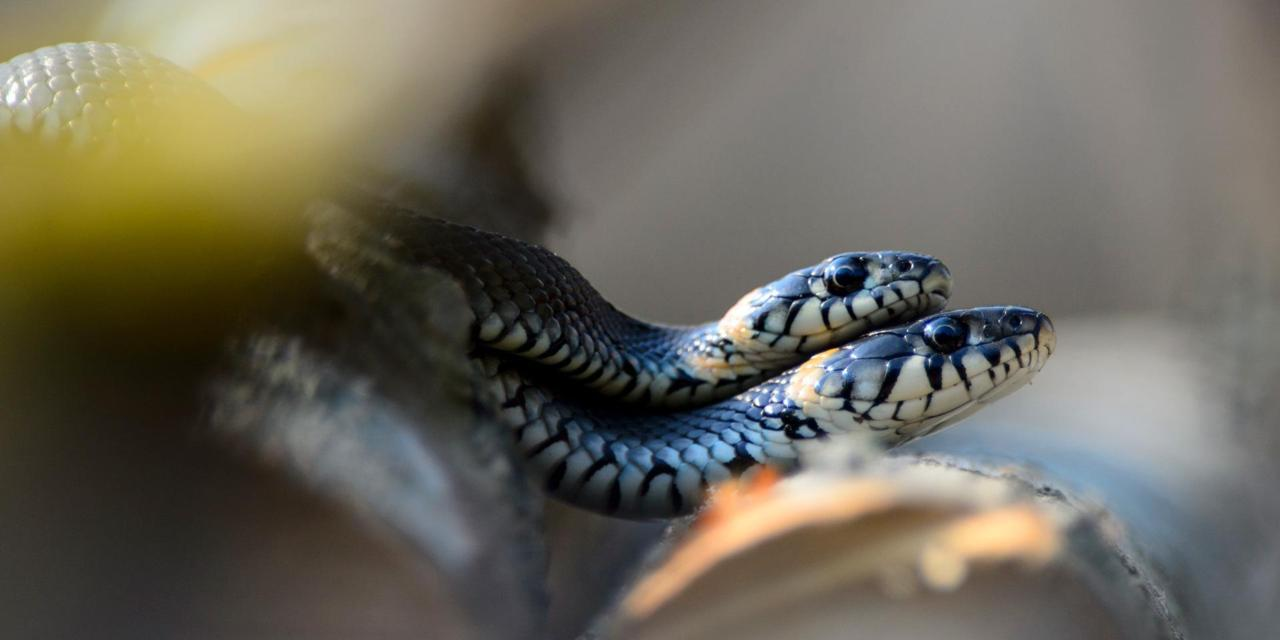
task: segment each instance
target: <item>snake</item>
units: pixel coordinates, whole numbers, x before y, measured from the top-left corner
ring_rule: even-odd
[[[587,509],[625,518],[667,518],[696,511],[712,485],[761,465],[794,468],[806,446],[844,434],[858,433],[888,448],[934,433],[1024,385],[1040,370],[1056,346],[1052,323],[1041,311],[1005,306],[941,311],[951,293],[951,271],[928,255],[901,251],[843,252],[748,292],[718,320],[688,327],[645,322],[616,309],[572,266],[545,248],[386,204],[357,210],[379,229],[384,242],[410,264],[446,272],[461,284],[473,317],[473,358],[531,476],[553,497]],[[134,133],[133,126],[179,95],[213,96],[217,93],[172,63],[128,47],[101,43],[73,43],[37,50],[0,65],[0,147],[19,148],[65,147],[90,152]]]
[[[640,519],[668,518],[693,512],[704,501],[708,487],[763,464],[784,470],[794,469],[806,444],[853,432],[887,449],[939,431],[1026,384],[1041,369],[1057,345],[1053,325],[1045,314],[1026,307],[998,306],[947,311],[874,333],[811,357],[798,366],[727,399],[685,411],[644,414],[621,407],[570,399],[551,385],[538,382],[509,361],[491,357],[482,360],[502,399],[504,415],[532,474],[550,495],[572,504],[609,515]]]
[[[951,293],[949,269],[934,257],[905,252],[842,253],[750,291],[719,320],[690,328],[643,323],[613,308],[570,264],[544,248],[386,203],[359,212],[408,263],[445,270],[462,284],[474,314],[475,358],[530,473],[553,498],[608,515],[637,519],[662,519],[693,513],[705,500],[709,487],[761,465],[793,470],[808,444],[855,432],[888,449],[936,432],[1024,385],[1041,369],[1057,343],[1049,317],[1025,306],[982,307],[935,313]],[[660,367],[695,368],[679,357],[692,351],[717,357],[701,358],[714,382],[708,394],[685,393],[679,406],[642,406],[668,387]],[[800,364],[760,382],[779,361]],[[579,332],[577,341],[563,340],[568,326]],[[715,397],[724,387],[735,390],[731,397]],[[610,357],[632,365],[608,367]],[[596,357],[581,355],[588,342]]]
[[[350,198],[351,208],[378,229],[409,263],[444,270],[462,284],[475,318],[473,338],[482,349],[532,362],[598,394],[624,403],[666,408],[694,407],[735,394],[811,355],[880,327],[903,322],[941,309],[949,299],[953,278],[945,264],[931,256],[903,251],[845,252],[798,270],[748,292],[716,321],[686,327],[642,321],[613,307],[571,264],[543,247],[464,225],[452,223],[389,203],[371,203]]]

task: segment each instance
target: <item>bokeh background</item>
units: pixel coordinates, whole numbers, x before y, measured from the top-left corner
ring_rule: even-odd
[[[620,308],[669,323],[712,319],[757,283],[839,251],[900,247],[944,258],[957,276],[955,305],[1024,304],[1048,311],[1058,325],[1060,350],[1032,387],[906,453],[937,452],[1031,465],[1113,508],[1168,575],[1198,637],[1264,637],[1280,600],[1280,539],[1274,534],[1280,429],[1271,401],[1280,383],[1280,9],[1273,2],[939,0],[775,3],[762,1],[555,3],[234,3],[223,10],[176,3],[164,12],[145,2],[0,2],[0,59],[61,40],[121,39],[211,74],[216,86],[249,103],[286,109],[261,89],[263,66],[309,79],[290,100],[318,106],[298,128],[335,134],[326,144],[409,181],[450,175],[445,143],[492,79],[518,77],[523,100],[515,136],[555,215],[545,242],[571,261]],[[114,439],[112,411],[103,409],[102,441],[78,446],[24,431],[17,411],[5,416],[14,446],[3,446],[6,507],[0,613],[31,637],[77,636],[96,628],[123,637],[413,636],[439,619],[428,604],[444,597],[412,578],[403,561],[331,505],[184,434],[182,410],[157,416],[163,445]],[[590,562],[603,556],[627,567],[660,532],[656,525],[586,522],[552,514],[553,597],[578,604],[553,610],[552,633],[566,637],[580,630],[624,575]],[[270,28],[305,32],[305,55],[253,48]],[[210,64],[225,40],[258,56],[248,67]],[[314,75],[368,49],[366,62],[332,80]]]
[[[626,6],[551,44],[540,70],[545,81],[547,169],[571,221],[551,242],[626,309],[682,322],[713,316],[751,286],[817,256],[850,249],[907,248],[940,255],[957,274],[955,305],[1014,303],[1044,308],[1061,329],[1061,350],[1032,387],[915,449],[1033,464],[1108,502],[1194,590],[1208,635],[1265,633],[1266,607],[1279,600],[1280,557],[1268,525],[1277,515],[1272,487],[1280,428],[1267,399],[1280,387],[1280,257],[1280,12],[1273,2],[945,2],[646,3]]]
[[[1274,136],[1275,75],[1275,9],[1266,3],[954,3],[815,2],[783,7],[770,3],[647,3],[624,7],[553,43],[539,68],[546,98],[548,171],[573,224],[555,244],[627,307],[686,321],[713,316],[755,281],[848,247],[913,247],[946,258],[958,276],[957,305],[1017,300],[1062,315],[1155,310],[1172,315],[1212,296],[1213,285],[1259,268],[1250,255],[1266,255],[1277,237]]]

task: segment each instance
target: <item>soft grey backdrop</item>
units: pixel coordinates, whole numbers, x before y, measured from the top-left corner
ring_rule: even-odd
[[[1265,3],[1135,2],[784,2],[633,3],[553,42],[542,65],[549,128],[544,133],[549,181],[575,219],[553,243],[626,309],[681,322],[714,316],[752,285],[836,251],[905,247],[934,253],[954,266],[958,304],[1019,303],[1042,306],[1056,316],[1184,306],[1246,263],[1240,248],[1224,251],[1240,231],[1270,250],[1277,240],[1277,71],[1276,8]]]

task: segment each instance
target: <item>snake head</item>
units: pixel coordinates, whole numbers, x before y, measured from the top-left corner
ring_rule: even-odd
[[[825,431],[840,432],[869,428],[891,446],[932,433],[963,418],[991,402],[1021,387],[1041,369],[1057,345],[1053,325],[1045,314],[1025,307],[1003,306],[965,309],[936,314],[906,325],[873,333],[857,341],[815,356],[795,370],[787,391],[795,407]]]
[[[767,360],[772,357],[781,360],[800,354],[814,353],[872,330],[934,312],[944,307],[951,292],[952,274],[940,260],[923,254],[893,251],[841,253],[810,267],[795,271],[747,294],[727,312],[720,322],[720,331],[731,339],[738,352],[750,359]]]

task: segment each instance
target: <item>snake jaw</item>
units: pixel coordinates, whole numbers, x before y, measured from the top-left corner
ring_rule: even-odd
[[[929,293],[938,302],[937,309],[941,309],[951,296],[953,281],[953,277],[949,269],[945,264],[938,262],[936,266],[928,272],[926,276],[920,281],[922,290]]]
[[[889,447],[938,431],[1026,384],[1043,366],[1056,347],[1056,338],[1049,318],[1034,310],[1016,307],[991,307],[942,313],[899,328],[884,330],[854,343],[815,356],[794,371],[786,392],[808,419],[815,420],[823,430],[841,432],[862,428],[872,431]],[[947,353],[928,343],[926,327],[941,321],[954,321],[970,327],[966,343]]]
[[[717,329],[748,362],[775,364],[782,361],[796,361],[795,356],[817,352],[871,330],[924,315],[942,309],[951,293],[951,273],[944,264],[931,256],[902,252],[839,254],[809,268],[796,271],[768,285],[756,289],[741,298],[719,321]],[[838,289],[842,284],[831,279],[832,266],[838,264],[849,271],[854,281],[846,289]],[[846,265],[858,264],[857,270]]]

